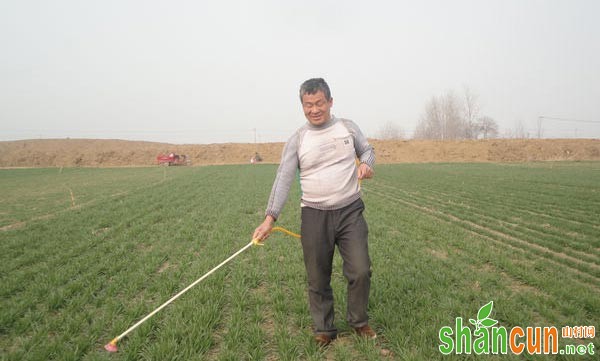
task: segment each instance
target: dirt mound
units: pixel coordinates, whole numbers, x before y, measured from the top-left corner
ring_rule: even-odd
[[[87,166],[97,167],[120,166],[146,166],[156,164],[156,156],[160,153],[169,153],[186,154],[193,165],[228,164],[241,164],[248,163],[257,150],[265,163],[279,163],[284,143],[241,144],[237,143],[199,145],[178,145],[163,143],[116,140],[86,139],[42,139],[37,140],[5,141],[0,143],[0,167],[34,167]],[[377,163],[460,162],[513,162],[559,160],[600,160],[600,139],[530,139],[526,140],[496,139],[494,140],[460,141],[390,141],[372,140],[377,156]]]
[[[516,162],[539,161],[574,160],[600,160],[600,140],[596,139],[496,139],[492,140],[436,141],[373,141],[377,154],[377,162],[382,163],[400,163],[409,162],[413,163],[428,162]]]
[[[231,164],[248,163],[258,148],[264,161],[278,163],[283,143],[253,144],[220,144],[198,145],[178,145],[163,143],[135,141],[88,139],[41,139],[4,142],[0,142],[0,167],[32,167],[65,166],[144,166],[156,164],[156,158],[159,153],[166,153],[186,154],[192,165],[223,164]]]

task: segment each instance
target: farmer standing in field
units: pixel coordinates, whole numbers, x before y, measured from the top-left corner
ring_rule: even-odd
[[[359,180],[372,177],[375,156],[373,148],[354,122],[332,116],[330,111],[333,103],[329,87],[322,77],[306,80],[300,87],[300,99],[307,122],[290,137],[285,146],[268,203],[265,220],[254,230],[253,239],[267,239],[287,199],[290,187],[299,168],[302,194],[301,203],[301,238],[308,283],[310,312],[314,323],[315,341],[322,346],[328,345],[337,335],[334,320],[333,292],[330,284],[334,251],[336,244],[343,260],[343,272],[348,282],[347,320],[349,324],[359,335],[370,338],[376,338],[376,333],[368,324],[367,306],[370,289],[370,259],[368,253],[368,228],[363,216],[364,205],[361,199]],[[356,157],[361,161],[357,167]]]

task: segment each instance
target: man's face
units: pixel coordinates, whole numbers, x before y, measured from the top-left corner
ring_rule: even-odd
[[[330,110],[333,104],[333,97],[329,100],[326,99],[325,94],[321,91],[319,91],[314,94],[304,94],[302,97],[302,105],[305,116],[310,123],[317,126],[323,124],[328,121],[331,117]]]

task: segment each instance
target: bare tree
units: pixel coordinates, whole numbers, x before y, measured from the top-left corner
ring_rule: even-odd
[[[392,121],[389,121],[381,125],[377,133],[377,139],[384,139],[388,140],[395,139],[404,139],[404,132],[402,128]]]
[[[496,138],[498,135],[498,125],[494,119],[488,116],[483,116],[478,119],[477,124],[477,128],[478,134],[482,135],[483,139]]]
[[[523,139],[528,138],[528,134],[526,133],[525,129],[521,120],[517,120],[516,124],[515,125],[514,138],[521,139]]]
[[[442,117],[442,112],[440,103],[437,97],[432,97],[425,107],[425,114],[421,117],[414,134],[414,138],[421,139],[441,139]]]
[[[443,140],[450,139],[463,139],[466,135],[466,125],[461,113],[461,107],[454,93],[450,92],[441,97],[432,97],[426,106],[425,113],[422,117],[415,131],[415,138],[428,139],[439,139]]]
[[[465,138],[470,139],[477,139],[479,134],[479,125],[477,124],[478,120],[479,108],[478,99],[477,95],[473,93],[469,87],[464,86],[463,91],[464,96],[463,113],[463,117],[465,124]]]
[[[443,99],[444,123],[445,127],[444,128],[443,139],[460,139],[465,138],[467,131],[467,125],[464,120],[461,113],[461,106],[458,99],[453,92],[448,92]]]

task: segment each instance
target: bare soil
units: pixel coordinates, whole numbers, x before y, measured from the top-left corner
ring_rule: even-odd
[[[279,163],[284,143],[239,144],[235,143],[196,145],[181,145],[151,142],[96,139],[39,139],[0,142],[0,167],[71,167],[75,166],[98,167],[131,166],[147,166],[156,164],[156,156],[160,153],[168,153],[187,154],[191,165],[237,164],[249,163],[252,156],[258,152],[265,163]],[[371,140],[376,151],[378,163],[467,162],[507,162],[600,160],[600,139],[496,139],[463,141]]]

